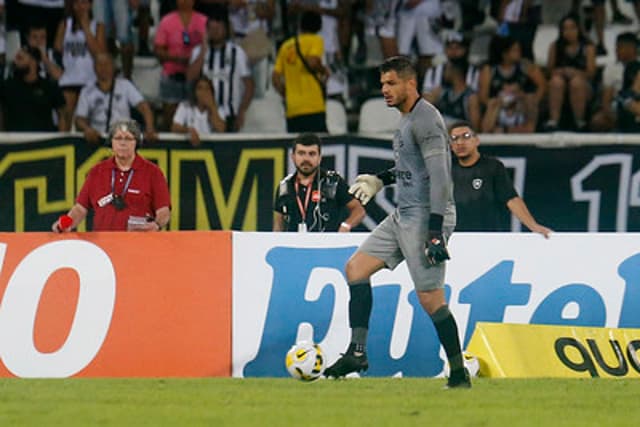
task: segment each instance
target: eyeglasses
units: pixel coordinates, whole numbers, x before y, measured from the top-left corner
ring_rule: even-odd
[[[190,36],[188,32],[185,30],[183,30],[182,35],[182,39],[183,43],[185,46],[189,46],[191,42]]]
[[[469,140],[474,137],[475,137],[476,134],[472,132],[465,132],[465,133],[458,135],[451,135],[451,143],[461,143]]]

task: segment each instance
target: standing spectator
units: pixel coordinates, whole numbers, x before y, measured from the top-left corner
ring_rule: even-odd
[[[91,18],[91,0],[71,0],[71,11],[70,16],[60,22],[55,39],[54,50],[62,57],[63,73],[58,82],[63,91],[69,120],[75,110],[80,90],[85,84],[95,81],[94,58],[98,53],[104,51],[106,46],[104,31],[104,26]]]
[[[138,3],[140,0],[103,0],[94,2],[93,7],[93,15],[97,22],[103,23],[107,40],[109,46],[116,46],[116,41],[119,48],[120,57],[122,68],[122,73],[126,79],[131,79],[133,66],[134,46],[132,36],[132,4]]]
[[[76,129],[84,134],[85,139],[92,144],[99,143],[102,133],[108,132],[110,124],[131,118],[131,107],[135,107],[140,113],[144,119],[145,125],[145,140],[150,141],[157,139],[151,107],[132,83],[127,79],[115,76],[113,60],[111,54],[104,52],[97,55],[95,63],[96,81],[88,84],[81,90],[75,116]]]
[[[109,132],[109,139],[114,156],[99,163],[91,169],[73,207],[67,214],[74,221],[67,229],[61,229],[59,220],[53,223],[52,230],[56,232],[63,232],[71,230],[84,220],[90,210],[94,212],[92,231],[124,231],[128,230],[145,231],[161,231],[170,221],[170,196],[166,179],[158,166],[138,155],[137,149],[143,142],[142,133],[137,123],[131,119],[113,123]]]
[[[288,12],[291,16],[295,16],[306,11],[318,13],[322,17],[322,21],[320,34],[323,39],[324,55],[323,60],[323,64],[331,70],[326,83],[326,93],[327,97],[334,98],[340,101],[344,101],[344,94],[348,92],[347,77],[347,73],[342,56],[340,44],[339,22],[347,16],[348,8],[347,0],[317,0],[313,1],[303,0],[294,0],[289,3]]]
[[[66,130],[70,126],[64,121],[69,117],[65,113],[64,98],[58,86],[54,81],[40,77],[39,72],[40,50],[26,46],[17,52],[13,62],[14,67],[12,76],[7,80],[0,80],[0,103],[2,107],[3,129],[7,131],[32,132],[50,132]],[[59,119],[57,128],[53,120],[53,112],[57,112]]]
[[[568,96],[576,129],[582,131],[586,129],[586,119],[587,105],[591,98],[593,92],[591,83],[596,75],[596,54],[594,46],[587,37],[583,35],[576,16],[570,14],[560,19],[558,39],[550,44],[549,51],[547,69],[550,74],[549,87],[549,119],[545,125],[545,130],[552,131],[558,129],[563,106],[568,92]]]
[[[590,130],[598,132],[606,132],[612,130],[615,126],[616,119],[613,107],[615,97],[622,88],[624,70],[626,65],[637,60],[638,56],[638,40],[635,34],[631,32],[625,32],[619,34],[616,39],[616,55],[617,61],[613,63],[607,63],[603,72],[601,94],[600,108],[593,115],[590,122]]]
[[[228,32],[228,21],[226,13],[209,17],[207,25],[207,37],[203,44],[194,48],[191,55],[191,62],[187,71],[187,80],[192,81],[202,74],[208,77],[211,81],[215,90],[216,100],[220,115],[226,123],[225,130],[230,131],[237,131],[243,126],[246,112],[252,100],[254,91],[254,85],[247,57],[243,49],[237,44],[229,39]]]
[[[47,41],[46,45],[50,48],[54,46],[55,37],[60,21],[62,21],[65,15],[65,0],[11,0],[6,1],[7,13],[7,30],[18,30],[22,38],[27,34],[29,25],[33,22],[41,22],[46,28]],[[26,40],[21,41],[26,43]]]
[[[640,133],[640,63],[634,61],[626,65],[624,72],[624,79],[623,88],[616,97],[617,117],[617,131],[625,133]]]
[[[186,99],[189,93],[186,78],[186,73],[192,50],[203,42],[206,32],[206,25],[207,19],[205,15],[194,11],[194,0],[177,0],[177,10],[169,13],[162,18],[156,32],[154,50],[163,67],[160,85],[160,97],[163,103],[163,128],[168,129],[178,103]]]
[[[47,78],[57,81],[62,76],[63,70],[56,62],[54,51],[52,48],[47,47],[47,30],[45,26],[39,23],[32,23],[28,28],[26,38],[26,42],[28,46],[35,48],[39,50],[41,59],[39,73],[40,77]]]
[[[488,108],[490,100],[499,97],[505,86],[509,84],[516,83],[525,94],[526,101],[528,105],[526,109],[534,115],[533,120],[537,122],[539,105],[545,94],[546,88],[546,79],[538,66],[530,61],[522,58],[519,44],[513,37],[496,35],[490,41],[488,62],[481,70],[479,80],[479,96],[481,104]]]
[[[271,30],[276,11],[276,0],[243,0],[232,2],[229,12],[231,27],[229,33],[243,48],[248,53],[251,70],[255,87],[254,95],[257,99],[263,97],[269,85],[269,57],[272,53],[274,45]]]
[[[446,61],[428,69],[425,74],[422,89],[422,95],[428,101],[433,103],[440,98],[442,91],[446,88],[445,75],[445,66],[453,60],[464,67],[464,77],[467,86],[475,92],[478,92],[479,74],[479,68],[469,62],[469,40],[460,33],[456,32],[448,32],[445,38],[445,46],[444,50],[446,57]]]
[[[475,91],[467,84],[466,77],[467,65],[459,60],[448,61],[445,67],[444,74],[444,88],[440,93],[439,97],[434,104],[442,114],[446,123],[450,123],[454,121],[468,121],[478,126],[480,122],[481,113],[479,100]]]
[[[449,130],[452,150],[456,157],[452,170],[454,185],[454,196],[456,203],[457,217],[456,230],[470,232],[486,232],[507,231],[506,213],[510,211],[526,226],[532,231],[541,234],[547,239],[552,230],[539,224],[531,214],[522,198],[517,194],[502,162],[495,158],[483,155],[478,151],[480,140],[468,122],[459,122],[450,126]]]
[[[370,35],[375,35],[379,41],[383,57],[388,58],[398,55],[397,26],[396,27],[397,17],[397,11],[398,3],[402,0],[365,0],[365,32]],[[364,37],[358,44],[358,51],[366,49]]]
[[[291,159],[297,171],[281,181],[277,190],[274,208],[275,213],[273,227],[273,231],[345,232],[349,232],[361,222],[365,215],[365,211],[359,201],[349,194],[346,182],[334,171],[321,168],[321,139],[313,133],[304,133],[294,138],[291,155]]]
[[[285,99],[288,132],[327,132],[326,123],[326,106],[324,96],[324,85],[326,81],[327,70],[322,62],[323,52],[323,38],[317,34],[321,28],[321,17],[315,12],[304,12],[301,17],[299,34],[285,41],[279,49],[272,75],[272,80],[274,87]]]
[[[522,57],[534,62],[533,44],[538,26],[541,22],[542,16],[542,0],[500,0],[499,11],[499,21],[502,23],[504,32],[519,42],[522,50]]]
[[[440,20],[443,14],[440,0],[397,0],[402,3],[398,9],[397,18],[397,38],[399,51],[400,55],[411,56],[411,49],[415,40],[417,46],[418,62],[417,68],[418,74],[418,82],[422,82],[425,72],[431,65],[432,58],[436,55],[442,53],[443,47],[439,34]]]
[[[194,83],[193,89],[190,100],[181,102],[178,107],[174,116],[171,131],[178,133],[184,133],[189,135],[189,141],[192,146],[199,146],[201,142],[200,135],[209,135],[215,132],[224,132],[226,124],[224,120],[219,113],[219,108],[215,100],[214,89],[211,81],[205,76],[200,76]]]

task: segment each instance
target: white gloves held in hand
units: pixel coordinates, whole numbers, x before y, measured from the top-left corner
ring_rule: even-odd
[[[349,189],[349,193],[353,194],[355,198],[359,200],[364,206],[383,188],[383,183],[381,179],[374,175],[364,174],[356,176],[355,182]]]

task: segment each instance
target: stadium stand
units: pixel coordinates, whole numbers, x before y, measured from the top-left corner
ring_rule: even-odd
[[[362,133],[383,132],[390,132],[395,129],[400,117],[400,114],[398,110],[393,108],[389,108],[382,97],[378,97],[369,99],[363,103],[360,109],[358,131]]]
[[[276,94],[272,92],[268,92],[263,98],[254,99],[250,105],[246,113],[244,127],[239,131],[243,133],[286,133],[286,120],[284,107],[282,99]]]
[[[343,104],[337,100],[329,99],[328,98],[326,106],[326,120],[328,132],[330,134],[344,134],[348,131],[346,110]]]

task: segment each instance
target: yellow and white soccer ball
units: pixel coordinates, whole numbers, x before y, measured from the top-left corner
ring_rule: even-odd
[[[287,370],[292,377],[304,381],[313,381],[321,377],[325,368],[325,358],[322,350],[319,345],[313,343],[308,341],[300,341],[291,347],[286,355],[285,364]]]
[[[471,377],[477,377],[479,373],[480,367],[480,363],[477,357],[470,353],[465,351],[463,354],[463,361],[464,365],[467,369]],[[448,378],[450,374],[450,368],[449,364],[447,360],[445,360],[443,371],[444,377]]]

